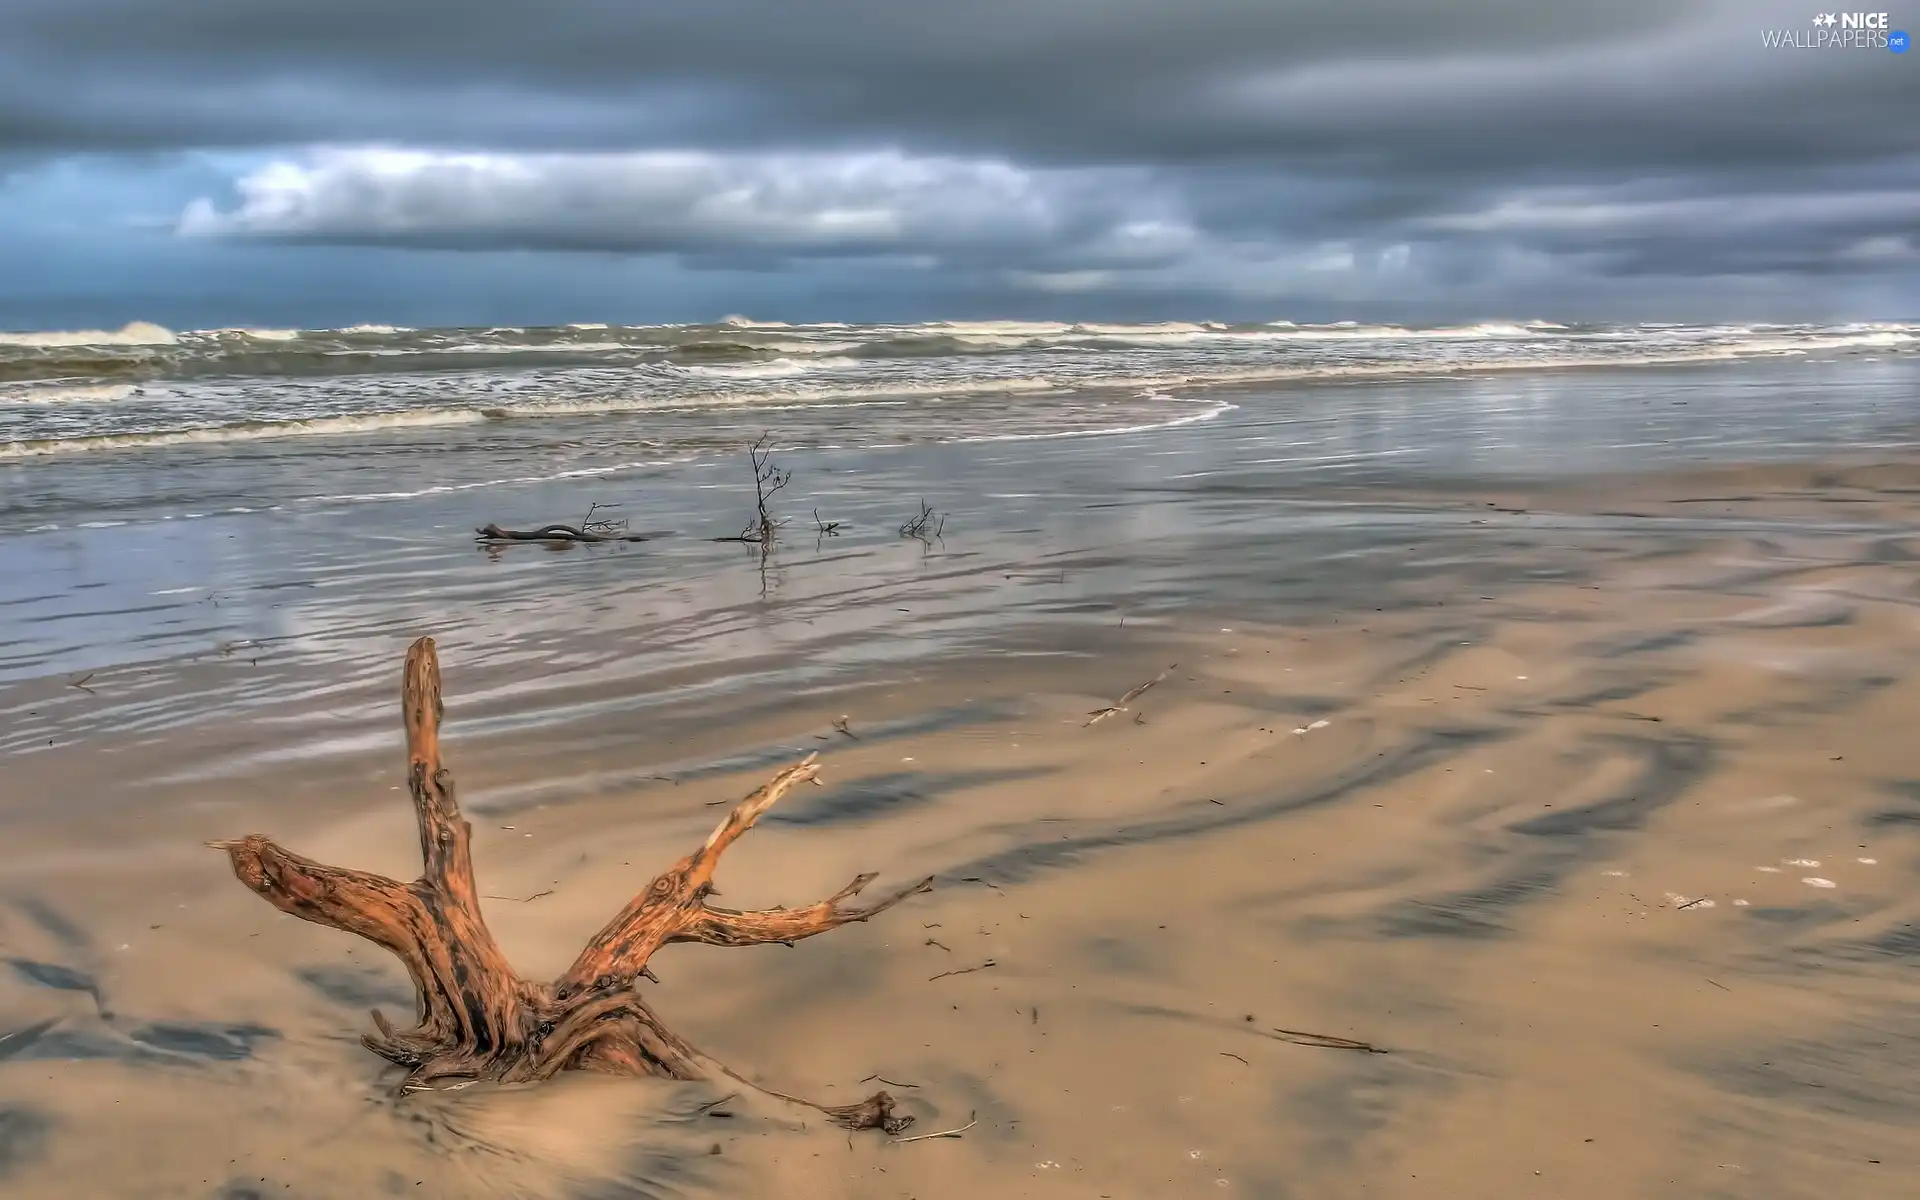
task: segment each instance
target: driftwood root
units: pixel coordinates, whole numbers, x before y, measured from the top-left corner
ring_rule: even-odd
[[[408,651],[402,693],[411,792],[424,862],[420,877],[408,883],[308,859],[259,834],[209,844],[227,854],[238,880],[285,913],[371,940],[402,960],[417,990],[415,1026],[402,1031],[377,1010],[365,1046],[406,1071],[402,1091],[463,1087],[476,1082],[532,1083],[571,1070],[689,1080],[728,1077],[780,1098],[816,1108],[845,1128],[901,1132],[913,1119],[893,1113],[894,1099],[883,1090],[854,1105],[828,1106],[765,1089],[715,1061],[669,1030],[637,991],[637,980],[654,978],[647,961],[660,947],[677,941],[729,946],[789,943],[872,917],[932,887],[931,877],[865,906],[850,903],[876,876],[864,873],[831,897],[803,908],[742,911],[710,905],[713,873],[726,849],[793,787],[814,780],[818,770],[813,756],[786,768],[734,807],[699,848],[665,870],[590,940],[567,971],[551,983],[524,979],[514,971],[482,919],[470,848],[471,826],[458,809],[452,776],[441,760],[439,733],[443,712],[437,655],[432,638],[420,638]]]

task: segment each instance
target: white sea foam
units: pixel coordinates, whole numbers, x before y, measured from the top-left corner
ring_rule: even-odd
[[[43,457],[57,454],[106,449],[133,450],[185,445],[258,441],[284,437],[358,434],[390,430],[471,424],[489,420],[488,413],[477,410],[442,410],[438,411],[396,412],[299,420],[249,422],[204,428],[162,430],[61,439],[22,440],[0,443],[0,460]]]
[[[30,384],[0,384],[0,405],[106,404],[121,400],[135,394],[137,389],[131,384],[95,384],[34,383]]]
[[[699,364],[683,365],[678,369],[691,376],[718,379],[737,379],[744,380],[795,377],[828,370],[861,367],[861,360],[839,356],[822,355],[808,360],[786,357],[760,362],[732,365],[707,365]]]
[[[302,337],[304,331],[297,329],[237,327],[213,331],[214,335],[241,338],[258,341],[279,342],[288,342],[297,340]]]
[[[691,461],[691,455],[636,460],[538,475],[531,475],[436,485],[416,489],[385,492],[344,494],[315,497],[309,502],[314,504],[370,502],[419,498],[429,496],[508,486],[556,482],[575,479],[606,477],[636,470],[674,465]]]
[[[1419,329],[1399,325],[1169,322],[1145,324],[984,321],[858,326],[736,321],[729,327],[601,327],[410,330],[370,324],[339,330],[233,329],[176,334],[153,326],[21,336],[30,342],[0,340],[0,370],[60,376],[0,382],[0,458],[26,458],[73,452],[355,433],[511,419],[901,403],[991,395],[1036,397],[1019,416],[984,414],[973,432],[983,437],[1061,435],[1076,413],[1037,397],[1084,389],[1137,391],[1740,360],[1842,358],[1862,349],[1892,361],[1920,349],[1920,324],[1560,327],[1546,321],[1494,321]],[[948,407],[938,436],[964,436],[967,414]],[[273,350],[255,359],[235,352],[253,342]],[[236,374],[249,361],[266,374]]]
[[[180,338],[173,331],[156,324],[135,321],[116,331],[84,330],[32,332],[0,332],[0,345],[45,348],[97,346],[139,346],[176,344]]]

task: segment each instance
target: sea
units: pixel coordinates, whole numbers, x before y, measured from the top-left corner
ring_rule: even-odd
[[[72,733],[61,721],[158,728],[308,694],[320,677],[361,679],[377,716],[394,656],[412,636],[433,631],[489,662],[527,713],[567,711],[529,699],[535,680],[601,679],[614,692],[671,701],[665,673],[698,658],[780,651],[780,678],[742,672],[738,686],[796,688],[821,673],[885,673],[910,654],[958,653],[998,623],[1161,618],[1186,610],[1259,609],[1270,619],[1358,601],[1385,576],[1414,581],[1523,535],[1539,546],[1621,534],[1504,515],[1504,533],[1454,511],[1356,503],[1354,488],[1448,487],[1789,458],[1908,453],[1920,442],[1920,323],[1793,325],[1576,324],[1537,320],[1426,327],[1296,323],[791,325],[738,319],[703,325],[176,331],[145,323],[110,331],[0,333],[0,685],[218,655],[250,664],[248,675],[203,688],[117,681],[112,699],[70,688],[0,740],[0,749],[30,750]],[[577,523],[592,510],[654,540],[566,551],[476,546],[475,527]],[[772,502],[782,530],[773,556],[713,540],[740,533],[753,516],[755,443],[792,477]],[[900,533],[922,510],[935,514],[931,541]]]

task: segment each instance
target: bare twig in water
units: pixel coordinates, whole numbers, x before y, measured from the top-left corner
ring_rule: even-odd
[[[824,521],[820,516],[816,507],[813,511],[817,533],[822,537],[837,536],[844,523],[840,521]]]
[[[86,685],[94,676],[95,672],[89,672],[75,680],[70,681],[68,685],[91,694],[97,694],[96,690]]]
[[[842,716],[831,722],[834,730],[852,740],[860,740],[858,736],[852,732],[849,726],[850,722],[848,716]]]
[[[997,966],[995,960],[989,959],[976,966],[944,972],[929,978],[930,982],[946,977],[976,972]]]
[[[773,496],[787,486],[791,479],[791,472],[775,466],[770,461],[771,450],[768,445],[770,434],[763,433],[749,449],[750,461],[753,470],[756,495],[756,511],[753,520],[736,536],[712,539],[718,542],[738,542],[756,544],[761,547],[763,555],[769,552],[779,529],[786,521],[773,516],[770,506]]]
[[[939,539],[943,530],[946,515],[938,512],[922,498],[919,513],[900,527],[901,536],[926,543]]]
[[[1090,719],[1084,723],[1083,727],[1089,727],[1108,717],[1129,711],[1128,705],[1140,696],[1166,678],[1177,664],[1172,664],[1152,679],[1131,689],[1114,704],[1088,713]],[[1136,720],[1140,725],[1145,722]]]
[[[956,1138],[977,1125],[977,1117],[971,1112],[968,1124],[953,1129],[908,1137],[890,1139],[892,1144],[904,1144],[917,1141],[944,1138]]]
[[[1247,1059],[1237,1054],[1230,1052],[1218,1052],[1223,1056],[1235,1059],[1245,1065],[1250,1065]]]
[[[592,502],[579,527],[584,531],[603,535],[625,534],[628,530],[628,521],[624,518],[618,519],[600,518],[596,515],[604,509],[609,511],[620,506],[616,503],[606,504]]]
[[[951,948],[936,939],[931,938],[927,938],[924,944],[930,946],[937,947],[947,952],[951,953]]]
[[[1271,1029],[1270,1034],[1280,1040],[1311,1047],[1347,1050],[1372,1054],[1385,1054],[1390,1052],[1366,1042],[1330,1035],[1282,1029]]]
[[[917,1084],[891,1080],[876,1073],[857,1082],[862,1083],[877,1081],[887,1085],[912,1089],[917,1089],[921,1086]]]

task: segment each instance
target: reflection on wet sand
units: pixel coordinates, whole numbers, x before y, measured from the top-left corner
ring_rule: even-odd
[[[587,1079],[394,1100],[358,1039],[369,1007],[406,1004],[406,975],[378,949],[267,910],[198,842],[255,827],[314,857],[408,878],[414,871],[395,726],[364,748],[277,764],[263,752],[302,738],[298,707],[169,740],[95,728],[10,766],[8,788],[55,801],[9,812],[0,873],[0,1180],[16,1196],[642,1196],[1871,1197],[1920,1192],[1920,1015],[1914,1002],[1920,771],[1910,734],[1920,716],[1919,467],[1762,467],[1494,494],[1408,489],[1370,499],[1427,514],[1435,536],[1304,563],[1290,546],[1218,531],[1182,543],[1197,573],[1241,577],[1223,601],[1121,623],[1112,612],[970,634],[962,652],[790,693],[702,692],[693,666],[672,712],[597,705],[589,678],[567,720],[461,740],[463,728],[512,709],[482,648],[444,640],[450,756],[464,784],[491,927],[529,975],[555,976],[603,917],[776,763],[818,750],[826,779],[730,852],[718,881],[733,907],[805,903],[868,868],[890,883],[936,873],[939,886],[877,920],[790,948],[667,950],[647,998],[689,1039],[774,1088],[851,1101],[883,1078],[928,1133],[979,1121],[960,1137],[901,1144],[827,1128],[812,1112],[710,1086]],[[1278,562],[1314,577],[1270,605],[1249,584]],[[1172,662],[1179,665],[1111,720],[1086,719]],[[232,660],[177,667],[215,689]],[[1298,1034],[1361,1041],[1386,1053],[1357,1052]],[[398,682],[382,663],[374,703]]]

